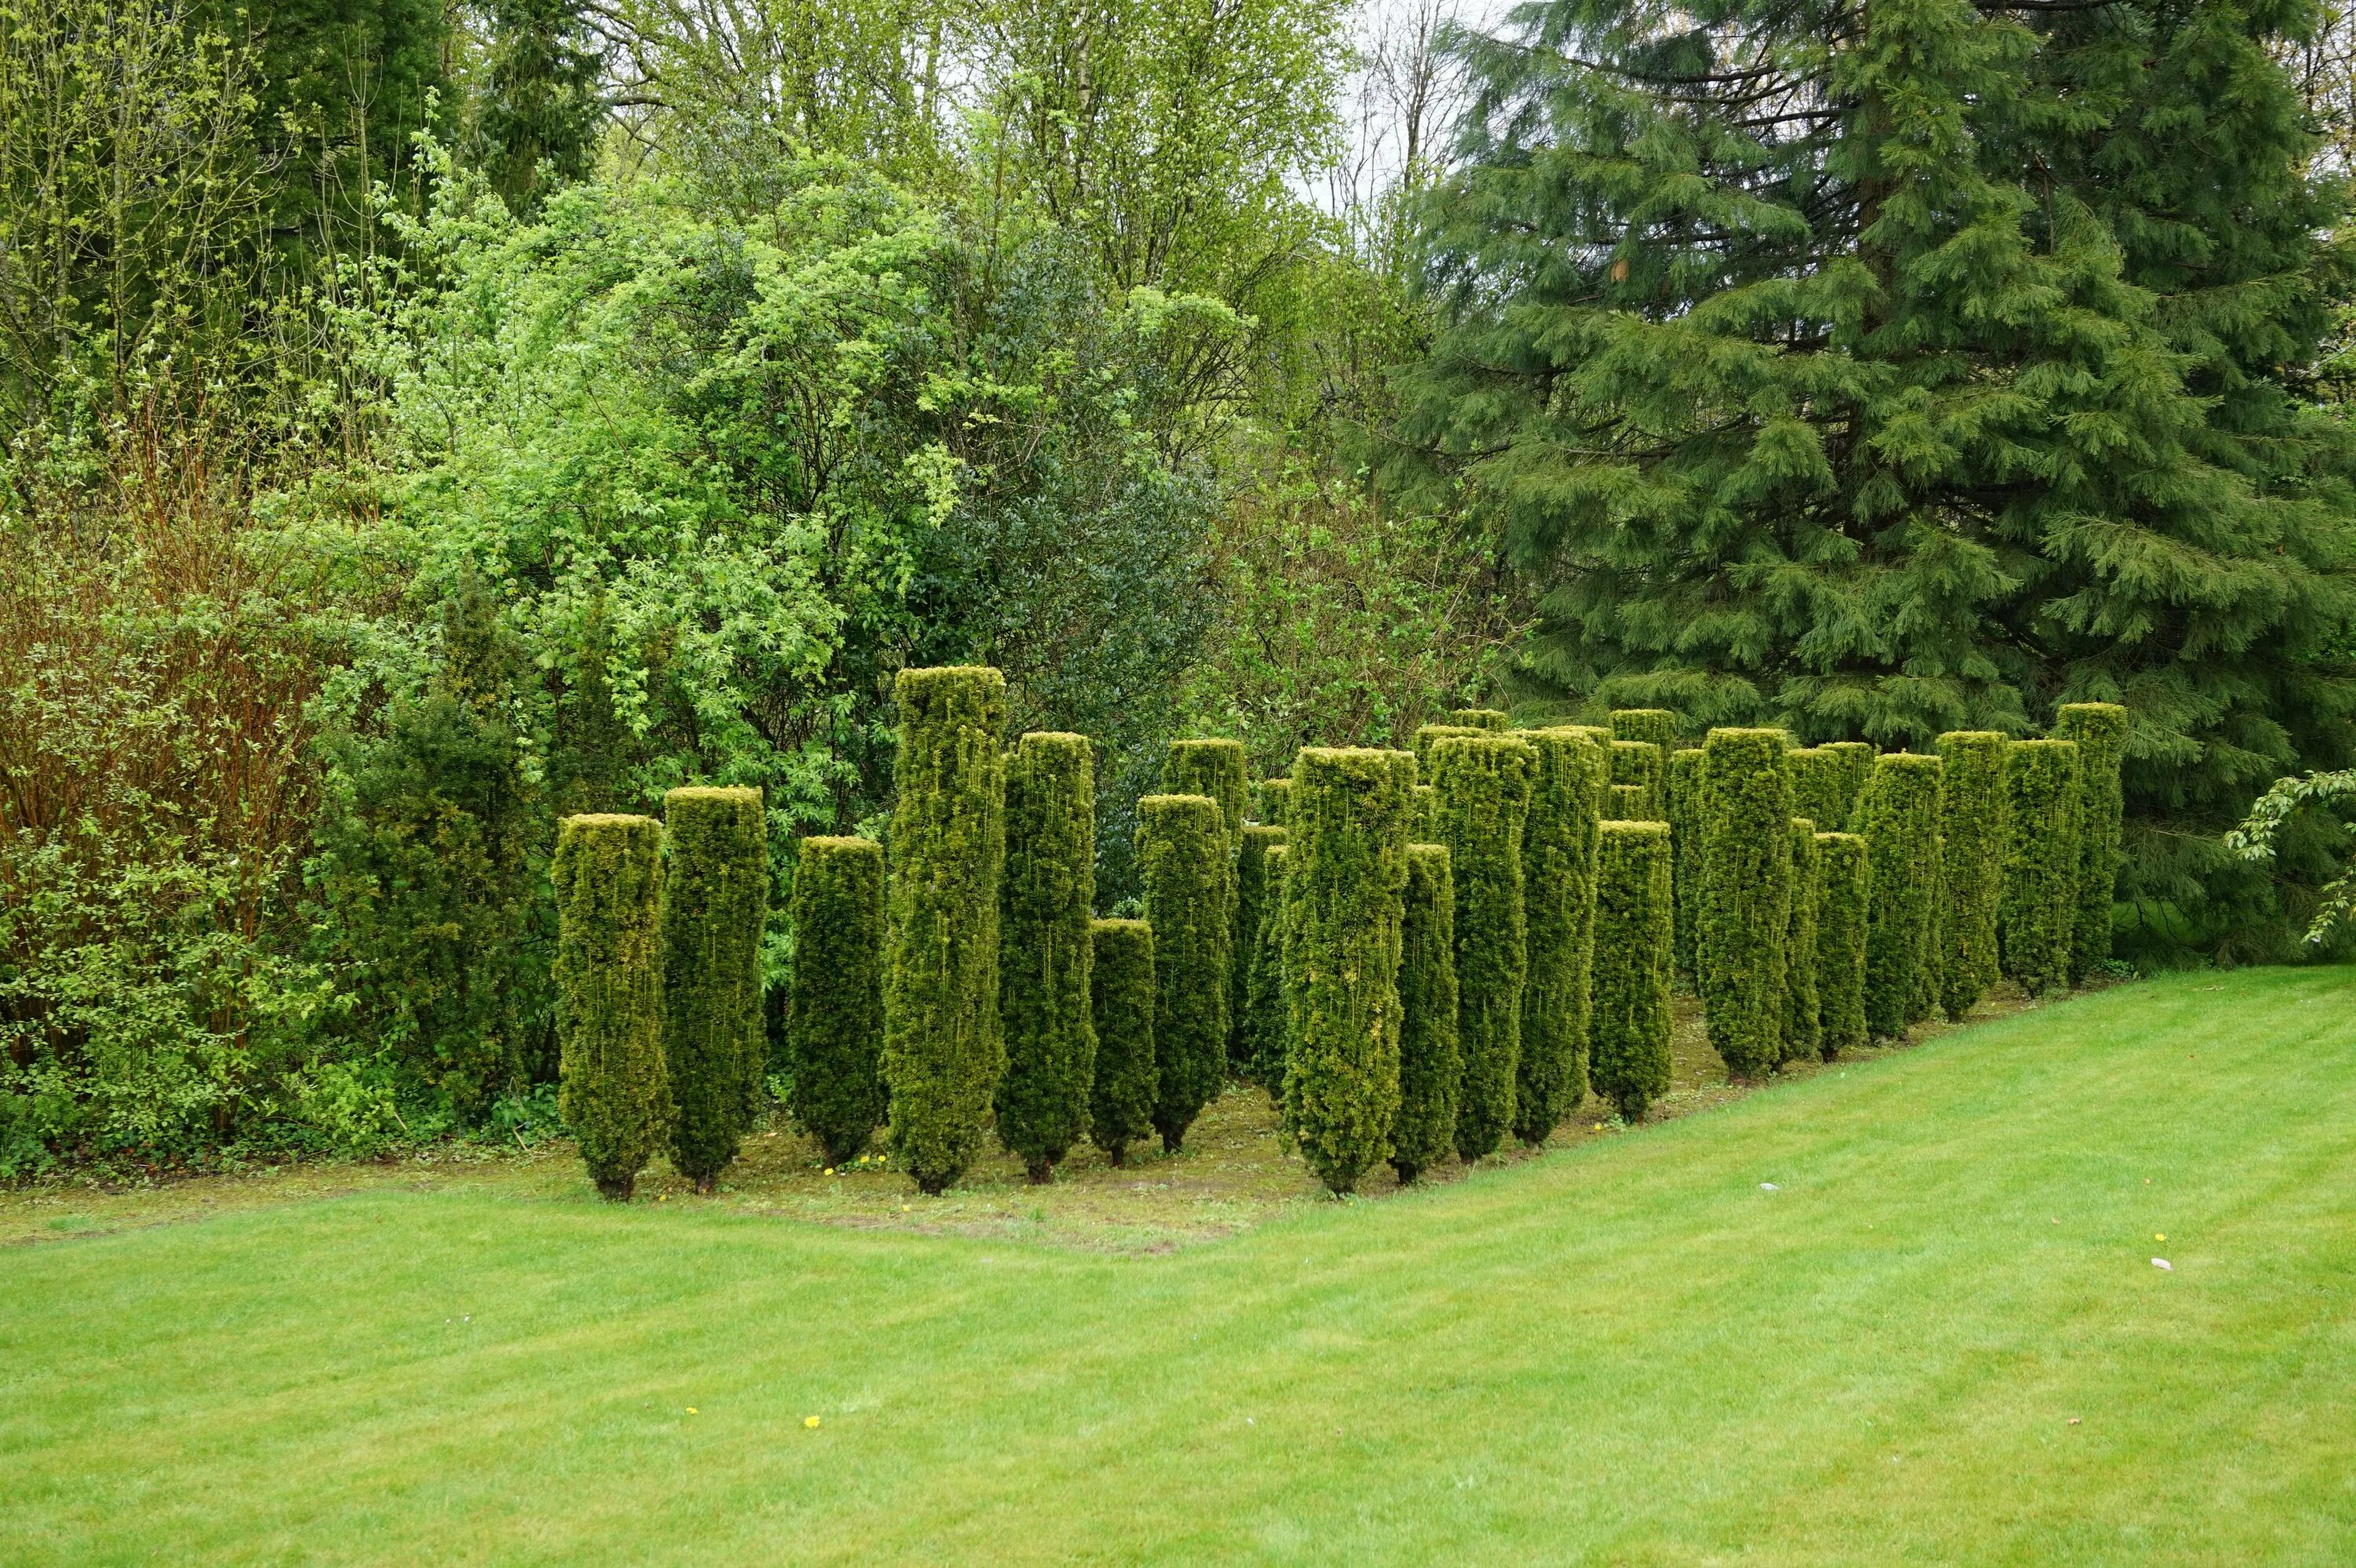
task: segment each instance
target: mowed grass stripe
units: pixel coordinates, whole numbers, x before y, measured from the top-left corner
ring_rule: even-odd
[[[2042,1008],[1674,1123],[1376,1204],[1333,1206],[1167,1258],[1125,1258],[674,1211],[391,1190],[0,1254],[0,1556],[12,1562],[180,1560],[693,1561],[1019,1561],[2178,1562],[2332,1560],[2356,1548],[2346,1410],[2356,1406],[2356,974],[2326,970],[2177,976]]]

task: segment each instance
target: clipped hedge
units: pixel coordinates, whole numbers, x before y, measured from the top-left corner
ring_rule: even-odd
[[[1408,859],[1406,832],[1414,773],[1395,753],[1363,749],[1306,748],[1296,762],[1287,854],[1291,928],[1283,978],[1294,1030],[1285,1083],[1286,1118],[1312,1170],[1335,1193],[1352,1190],[1364,1171],[1385,1157],[1399,1095],[1399,1001],[1398,980]]]
[[[1419,784],[1415,786],[1411,819],[1415,838],[1419,841],[1434,842],[1437,830],[1438,797],[1436,789],[1429,784]]]
[[[884,1028],[883,966],[885,945],[885,857],[881,844],[862,837],[808,837],[799,840],[789,907],[795,940],[795,966],[783,1048],[791,1080],[788,1107],[796,1122],[819,1142],[829,1164],[839,1165],[862,1154],[886,1116],[888,1099],[882,1067]]]
[[[1441,845],[1418,841],[1408,847],[1408,876],[1403,900],[1401,957],[1398,980],[1401,1022],[1398,1070],[1399,1101],[1391,1130],[1389,1159],[1402,1183],[1411,1182],[1451,1152],[1463,1067],[1458,1035],[1460,998],[1454,962],[1454,892],[1447,849]]]
[[[1279,841],[1263,849],[1267,901],[1253,953],[1249,955],[1248,1028],[1252,1054],[1248,1075],[1269,1092],[1273,1102],[1281,1107],[1290,1046],[1290,1013],[1284,987],[1283,965],[1289,922],[1287,847]]]
[[[1526,937],[1522,870],[1522,838],[1537,758],[1526,740],[1515,734],[1472,734],[1440,738],[1431,748],[1431,767],[1440,804],[1441,839],[1449,850],[1455,898],[1454,932],[1460,1000],[1459,1040],[1464,1064],[1454,1136],[1458,1153],[1468,1164],[1495,1150],[1516,1112],[1523,993],[1526,977]]]
[[[1791,818],[1790,844],[1792,889],[1785,949],[1785,1003],[1781,1062],[1812,1059],[1818,1055],[1822,1042],[1820,1000],[1815,965],[1821,899],[1821,872],[1815,824],[1802,816]]]
[[[1168,1152],[1177,1152],[1193,1120],[1219,1090],[1227,1053],[1230,947],[1227,901],[1230,879],[1224,817],[1216,801],[1206,795],[1146,795],[1139,801],[1137,842],[1147,919],[1154,930],[1156,974],[1155,1042],[1159,1083],[1153,1120]],[[1297,817],[1301,802],[1290,803]]]
[[[1091,742],[1078,733],[1024,733],[1008,761],[1005,789],[1006,857],[1001,880],[1000,981],[1006,1065],[995,1095],[997,1130],[1001,1143],[1023,1160],[1031,1181],[1044,1182],[1087,1127],[1096,1051],[1092,1017],[1090,919],[1095,897],[1095,784]]]
[[[1091,1023],[1097,1051],[1089,1099],[1090,1135],[1116,1168],[1125,1165],[1127,1147],[1152,1131],[1159,1081],[1153,1032],[1156,1011],[1154,932],[1143,920],[1091,920]]]
[[[1279,775],[1260,781],[1258,786],[1259,801],[1259,820],[1266,825],[1278,827],[1285,826],[1287,814],[1286,806],[1291,783],[1289,776]]]
[[[1542,730],[1522,733],[1535,755],[1530,802],[1526,815],[1522,855],[1526,963],[1514,1132],[1526,1145],[1539,1146],[1586,1094],[1588,1062],[1588,1024],[1596,847],[1609,763],[1603,750],[1586,735],[1565,730]]]
[[[1928,1017],[1937,985],[1933,940],[1941,877],[1939,831],[1941,762],[1933,756],[1894,752],[1877,758],[1859,811],[1861,835],[1868,843],[1869,896],[1864,1006],[1869,1031],[1876,1038],[1901,1037],[1910,1024]]]
[[[1703,752],[1699,747],[1675,751],[1670,757],[1667,789],[1667,818],[1670,828],[1674,897],[1674,950],[1676,967],[1698,981],[1697,937],[1699,923],[1703,807]]]
[[[2122,855],[2123,802],[2121,770],[2128,725],[2127,709],[2113,703],[2069,703],[2059,708],[2053,734],[2079,745],[2079,862],[2070,970],[2073,985],[2111,956],[2113,907]]]
[[[1483,732],[1502,732],[1509,730],[1510,719],[1506,712],[1486,709],[1464,709],[1451,711],[1448,718],[1449,725]]]
[[[1643,741],[1614,740],[1608,744],[1609,782],[1614,789],[1625,788],[1633,791],[1633,808],[1627,820],[1665,820],[1664,805],[1668,752],[1661,747]]]
[[[1790,795],[1782,731],[1764,729],[1717,729],[1704,741],[1702,905],[1698,938],[1705,1017],[1709,1040],[1736,1079],[1755,1078],[1781,1060],[1785,1005],[1785,946],[1791,905]]]
[[[552,870],[560,926],[553,966],[560,1051],[560,1110],[600,1195],[611,1200],[627,1201],[637,1178],[662,1142],[669,1110],[662,1044],[662,967],[659,926],[662,829],[654,819],[641,816],[594,814],[569,816],[561,823]]]
[[[1676,715],[1672,710],[1656,709],[1613,709],[1609,716],[1609,731],[1614,741],[1647,743],[1659,749],[1665,758],[1676,749],[1677,724]]]
[[[2047,739],[2012,742],[2008,748],[2007,775],[2010,819],[2000,932],[2003,970],[2033,996],[2067,986],[2078,910],[2079,884],[2079,750],[2074,741]]]
[[[1866,742],[1845,741],[1795,750],[1787,758],[1793,779],[1795,813],[1816,822],[1819,831],[1851,831],[1856,825],[1858,809],[1877,752]]]
[[[763,801],[758,789],[688,787],[669,790],[665,796],[666,863],[660,918],[663,966],[663,1053],[671,1102],[669,1152],[676,1170],[704,1192],[737,1156],[744,1135],[766,1104],[766,1040],[760,952],[771,880]]]
[[[1951,731],[1939,736],[1936,744],[1942,763],[1940,828],[1944,895],[1939,923],[1941,1005],[1949,1019],[1960,1021],[1987,993],[2000,975],[1997,926],[2008,838],[2007,738],[1996,731]]]
[[[1605,819],[1629,821],[1655,820],[1650,815],[1651,805],[1649,793],[1640,785],[1627,784],[1611,784],[1606,787],[1607,800],[1602,810]]]
[[[1249,795],[1246,752],[1240,741],[1214,738],[1173,741],[1163,767],[1163,794],[1176,795],[1199,794],[1218,802],[1226,832],[1226,850],[1229,861],[1226,912],[1230,955],[1243,952],[1240,930],[1240,889],[1235,862],[1239,854]],[[1229,967],[1228,1038],[1226,1049],[1231,1060],[1243,1051],[1241,1021],[1248,979],[1248,968],[1231,961]]]
[[[891,1094],[889,1141],[894,1153],[922,1191],[937,1195],[962,1176],[979,1150],[1005,1057],[999,1009],[999,885],[1003,861],[1005,680],[999,671],[980,666],[900,670],[894,684],[900,716],[895,763],[896,798],[890,831],[884,1066]]]
[[[1430,724],[1419,727],[1415,733],[1412,749],[1419,763],[1419,782],[1430,782],[1433,778],[1432,746],[1444,738],[1482,735],[1492,732],[1481,728],[1469,726]]]
[[[1262,1052],[1252,1002],[1254,970],[1264,923],[1270,917],[1280,889],[1272,884],[1268,852],[1287,843],[1287,833],[1284,829],[1254,823],[1246,827],[1236,867],[1237,895],[1233,949],[1230,957],[1230,1065],[1240,1075],[1252,1078]]]
[[[1842,1050],[1862,1049],[1869,1041],[1864,999],[1869,897],[1869,847],[1863,837],[1844,833],[1816,834],[1820,885],[1815,963],[1820,1021],[1820,1046],[1822,1057],[1830,1061]]]
[[[1663,824],[1615,821],[1601,824],[1598,840],[1593,979],[1590,1016],[1590,1079],[1595,1093],[1612,1104],[1626,1123],[1641,1123],[1650,1104],[1670,1087],[1672,854],[1670,829]]]

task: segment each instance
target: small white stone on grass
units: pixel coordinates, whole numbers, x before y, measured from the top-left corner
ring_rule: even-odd
[[[2172,1264],[2168,1260],[2156,1257],[2151,1260],[2153,1266],[2161,1270],[2172,1272]]]

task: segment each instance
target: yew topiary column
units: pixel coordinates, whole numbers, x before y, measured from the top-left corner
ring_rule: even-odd
[[[1668,752],[1649,742],[1616,740],[1608,744],[1609,783],[1616,789],[1629,790],[1630,814],[1623,820],[1665,820],[1664,805]]]
[[[2001,921],[2003,970],[2033,996],[2066,987],[2078,910],[2079,873],[2079,752],[2073,741],[2055,740],[2013,741],[2008,754],[2008,785],[2010,819]]]
[[[1662,752],[1665,769],[1666,756],[1676,748],[1676,715],[1671,710],[1655,709],[1613,709],[1609,716],[1609,729],[1613,741],[1635,741],[1654,745]]]
[[[1782,731],[1763,729],[1718,729],[1705,740],[1702,899],[1698,943],[1706,1023],[1710,1041],[1736,1080],[1749,1079],[1766,1072],[1781,1059],[1785,1010],[1785,954],[1791,902],[1790,795]]]
[[[1962,1020],[1999,978],[1997,924],[2008,833],[2007,738],[1996,731],[1952,731],[1940,736],[1936,743],[1942,763],[1940,831],[1944,893],[1940,922],[1939,980],[1942,1007],[1950,1019]]]
[[[894,686],[900,714],[889,853],[884,1069],[891,1093],[889,1136],[892,1150],[922,1191],[937,1195],[962,1176],[979,1149],[1005,1058],[1000,1015],[1000,882],[1003,863],[1005,682],[1000,671],[976,666],[899,671]]]
[[[1453,885],[1446,847],[1420,842],[1410,845],[1402,920],[1402,953],[1398,981],[1401,1018],[1398,1109],[1392,1126],[1390,1161],[1402,1183],[1408,1183],[1451,1153],[1462,1069],[1458,1033],[1460,999],[1454,963]]]
[[[1820,831],[1842,831],[1849,817],[1851,798],[1847,786],[1847,759],[1829,747],[1799,748],[1787,754],[1786,762],[1792,783],[1794,813],[1817,824]]]
[[[1001,1143],[1023,1160],[1031,1181],[1044,1182],[1087,1127],[1096,1052],[1092,1014],[1090,919],[1095,895],[1095,787],[1091,742],[1079,734],[1035,732],[1023,735],[1008,763],[1005,789],[1006,859],[1001,883],[1000,987],[1007,1063],[995,1094],[996,1126]]]
[[[881,844],[862,837],[808,837],[798,841],[795,880],[788,905],[795,939],[795,967],[784,1047],[791,1075],[789,1107],[795,1120],[819,1142],[829,1164],[839,1165],[862,1154],[884,1119],[889,1104],[881,1063],[884,1033],[883,966],[886,944],[885,857]]]
[[[1335,1192],[1350,1191],[1365,1170],[1385,1157],[1399,1094],[1399,997],[1398,989],[1412,772],[1388,752],[1361,749],[1308,748],[1297,759],[1286,848],[1291,922],[1284,976],[1289,1006],[1295,1028],[1285,1085],[1287,1117],[1309,1167]]]
[[[1816,1058],[1822,1044],[1820,1002],[1815,963],[1821,902],[1821,875],[1815,824],[1804,816],[1791,818],[1790,848],[1792,889],[1785,949],[1785,1004],[1781,1063]]]
[[[1147,919],[1154,930],[1156,981],[1155,1048],[1159,1083],[1153,1120],[1167,1152],[1176,1152],[1198,1112],[1216,1094],[1224,1075],[1228,1037],[1229,976],[1228,863],[1225,819],[1217,803],[1208,795],[1147,795],[1139,801],[1138,851]],[[1290,802],[1290,815],[1298,816],[1301,803]]]
[[[1269,917],[1278,891],[1270,882],[1268,851],[1287,842],[1284,828],[1251,824],[1244,831],[1236,869],[1237,899],[1230,966],[1230,1001],[1231,1010],[1230,1065],[1242,1076],[1251,1077],[1261,1053],[1258,1022],[1251,1006],[1254,965],[1259,949],[1262,926]]]
[[[1151,1133],[1159,1084],[1154,1037],[1156,1007],[1154,943],[1151,926],[1140,920],[1097,920],[1091,922],[1091,1019],[1097,1051],[1090,1096],[1090,1135],[1116,1168],[1125,1165],[1127,1147]]]
[[[1250,982],[1248,1003],[1253,1056],[1249,1076],[1268,1091],[1273,1102],[1282,1107],[1290,1042],[1290,1010],[1285,990],[1283,965],[1289,922],[1287,867],[1289,857],[1285,844],[1275,842],[1263,850],[1268,900],[1250,961]]]
[[[1864,1002],[1869,882],[1868,846],[1864,838],[1854,834],[1816,834],[1820,885],[1815,965],[1823,1058],[1831,1061],[1841,1050],[1863,1048],[1869,1041]]]
[[[1281,827],[1285,825],[1287,800],[1290,787],[1290,777],[1280,775],[1260,781],[1258,786],[1260,803],[1259,820],[1269,826]]]
[[[1631,1125],[1642,1122],[1648,1108],[1670,1085],[1672,878],[1670,829],[1663,824],[1616,821],[1601,824],[1598,848],[1590,1061],[1591,1087]]]
[[[1864,1006],[1869,1032],[1880,1039],[1902,1036],[1911,1023],[1928,1016],[1936,986],[1933,969],[1936,901],[1941,883],[1939,833],[1941,763],[1937,757],[1895,752],[1877,758],[1859,810],[1861,835],[1868,844],[1869,898]]]
[[[2058,709],[2054,735],[2078,744],[2079,860],[2070,970],[2073,985],[2111,956],[2113,907],[2120,862],[2123,827],[2122,763],[2128,724],[2127,709],[2118,705],[2100,702],[2067,704]]]
[[[1596,847],[1608,766],[1605,752],[1587,736],[1563,729],[1522,732],[1535,757],[1530,802],[1526,816],[1522,855],[1526,963],[1514,1133],[1527,1146],[1540,1146],[1587,1092],[1588,1023]]]
[[[1452,724],[1420,726],[1415,733],[1412,749],[1418,761],[1419,782],[1430,782],[1433,777],[1433,762],[1431,749],[1440,740],[1454,736],[1472,736],[1492,732],[1481,728]]]
[[[660,918],[664,969],[664,1059],[671,1102],[669,1145],[673,1167],[700,1190],[708,1191],[739,1151],[744,1135],[766,1102],[766,1041],[760,954],[770,882],[766,821],[760,791],[747,788],[679,788],[665,795],[665,837],[668,851]]]
[[[1440,737],[1430,749],[1443,842],[1449,850],[1455,898],[1454,930],[1460,1002],[1459,1040],[1464,1064],[1455,1131],[1457,1152],[1468,1164],[1494,1151],[1513,1122],[1517,1104],[1521,1015],[1526,975],[1526,935],[1522,872],[1522,839],[1537,757],[1525,739],[1511,733]]]
[[[552,871],[560,925],[553,965],[560,1051],[560,1109],[599,1193],[611,1200],[627,1201],[638,1176],[662,1142],[669,1110],[662,1043],[662,965],[659,929],[662,829],[646,816],[602,815],[573,816],[562,821]]]
[[[1674,897],[1674,946],[1676,965],[1698,983],[1697,934],[1699,921],[1703,805],[1703,752],[1698,747],[1676,751],[1671,754],[1667,790],[1667,816],[1670,828]]]
[[[1246,752],[1240,741],[1225,739],[1195,739],[1173,743],[1163,771],[1163,794],[1205,795],[1218,802],[1226,829],[1229,866],[1226,912],[1229,924],[1228,942],[1231,955],[1247,952],[1240,928],[1240,890],[1235,863],[1240,852],[1248,794]],[[1242,1021],[1248,979],[1248,966],[1230,961],[1227,1054],[1232,1061],[1243,1051]]]
[[[1430,842],[1436,840],[1438,819],[1438,797],[1436,789],[1429,784],[1419,784],[1415,787],[1412,812],[1412,821],[1415,836],[1419,841]]]
[[[1651,820],[1649,793],[1638,784],[1609,784],[1605,792],[1608,797],[1602,811],[1603,818],[1611,820],[1633,821]]]
[[[1483,732],[1502,732],[1508,730],[1510,722],[1509,715],[1500,710],[1485,709],[1465,709],[1453,710],[1448,715],[1449,725]]]

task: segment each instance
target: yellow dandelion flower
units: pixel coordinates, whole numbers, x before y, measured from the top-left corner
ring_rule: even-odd
[[[814,1414],[805,1418],[805,1428],[815,1429],[820,1425],[820,1417]]]

